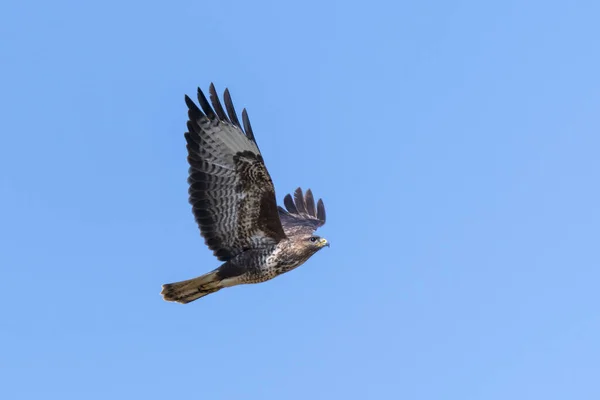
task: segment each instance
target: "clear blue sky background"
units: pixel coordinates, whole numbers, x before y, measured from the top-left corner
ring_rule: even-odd
[[[600,221],[600,51],[598,47],[600,4],[596,1],[537,1],[301,2],[265,1],[81,2],[10,1],[0,5],[1,62],[0,229],[1,304],[0,377],[3,399],[499,399],[600,399],[599,229]],[[229,86],[239,112],[246,106],[280,199],[299,185],[324,198],[329,220],[320,233],[333,243],[299,269],[267,283],[224,290],[187,306],[162,301],[161,284],[196,276],[219,265],[200,237],[187,202],[184,93],[194,95],[198,85],[206,90],[212,80],[221,91]]]

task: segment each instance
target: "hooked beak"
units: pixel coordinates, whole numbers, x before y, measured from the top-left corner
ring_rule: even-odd
[[[321,238],[319,244],[321,248],[326,247],[330,247],[330,243],[326,240],[327,239]]]

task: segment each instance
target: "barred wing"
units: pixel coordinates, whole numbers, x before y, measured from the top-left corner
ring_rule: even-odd
[[[185,100],[188,107],[188,130],[185,134],[187,143],[189,170],[189,201],[192,206],[193,214],[207,245],[219,260],[226,261],[245,250],[276,243],[286,237],[278,214],[274,187],[259,150],[245,108],[242,114],[244,128],[240,125],[228,90],[225,90],[224,97],[227,114],[223,108],[212,83],[210,89],[211,106],[202,91],[198,88],[198,99],[202,110],[186,95]]]
[[[315,202],[312,192],[309,188],[304,196],[301,188],[297,188],[294,194],[294,198],[288,193],[284,199],[284,204],[287,210],[283,209],[282,207],[278,207],[280,218],[286,235],[290,236],[306,234],[310,234],[326,223],[326,215],[323,201],[319,199],[315,208]]]

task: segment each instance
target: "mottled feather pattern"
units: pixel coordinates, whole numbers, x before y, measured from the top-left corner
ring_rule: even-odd
[[[198,99],[202,110],[186,95],[186,101],[189,112],[188,131],[185,136],[187,142],[189,170],[189,199],[197,222],[207,245],[221,261],[227,261],[244,250],[273,244],[285,238],[277,210],[273,185],[253,136],[249,138],[239,125],[239,121],[231,116],[227,117],[212,84],[210,94],[213,104],[213,108],[199,88]],[[225,96],[227,110],[234,111],[228,91]],[[252,131],[246,114],[244,122],[247,131]]]

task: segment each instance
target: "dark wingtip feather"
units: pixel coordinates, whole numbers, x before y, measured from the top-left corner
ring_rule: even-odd
[[[188,108],[188,115],[190,119],[191,120],[195,122],[200,118],[204,117],[203,113],[189,96],[185,95],[185,101]]]
[[[303,193],[301,188],[299,187],[295,190],[294,194],[294,198],[296,207],[301,214],[306,214],[306,210]]]
[[[242,129],[242,127],[238,119],[232,100],[232,99],[229,91],[227,87],[224,92],[224,98],[225,106],[227,110],[227,112],[232,123],[239,128]]]
[[[289,213],[298,214],[298,211],[290,194],[287,194],[284,198],[284,204]]]
[[[311,189],[307,189],[307,190],[304,197],[307,211],[308,214],[314,217],[316,217],[315,204],[313,195]]]
[[[317,218],[324,224],[326,221],[326,216],[324,204],[322,200],[323,199],[319,199],[317,203]]]
[[[212,104],[215,111],[219,119],[223,121],[230,122],[224,110],[220,101],[214,85],[215,84],[211,83],[209,89],[209,93]]]
[[[195,104],[191,98],[186,94],[187,95],[184,95],[185,102],[189,109],[190,108],[195,107]]]
[[[277,207],[278,211],[280,214],[289,215],[289,212],[285,209],[282,207],[278,205]]]
[[[242,117],[244,128],[244,130],[248,138],[254,142],[256,145],[256,142],[252,129],[246,109],[244,108],[242,112]]]
[[[217,117],[206,97],[200,88],[198,86],[198,99],[201,107],[204,112],[209,119],[213,120]]]

